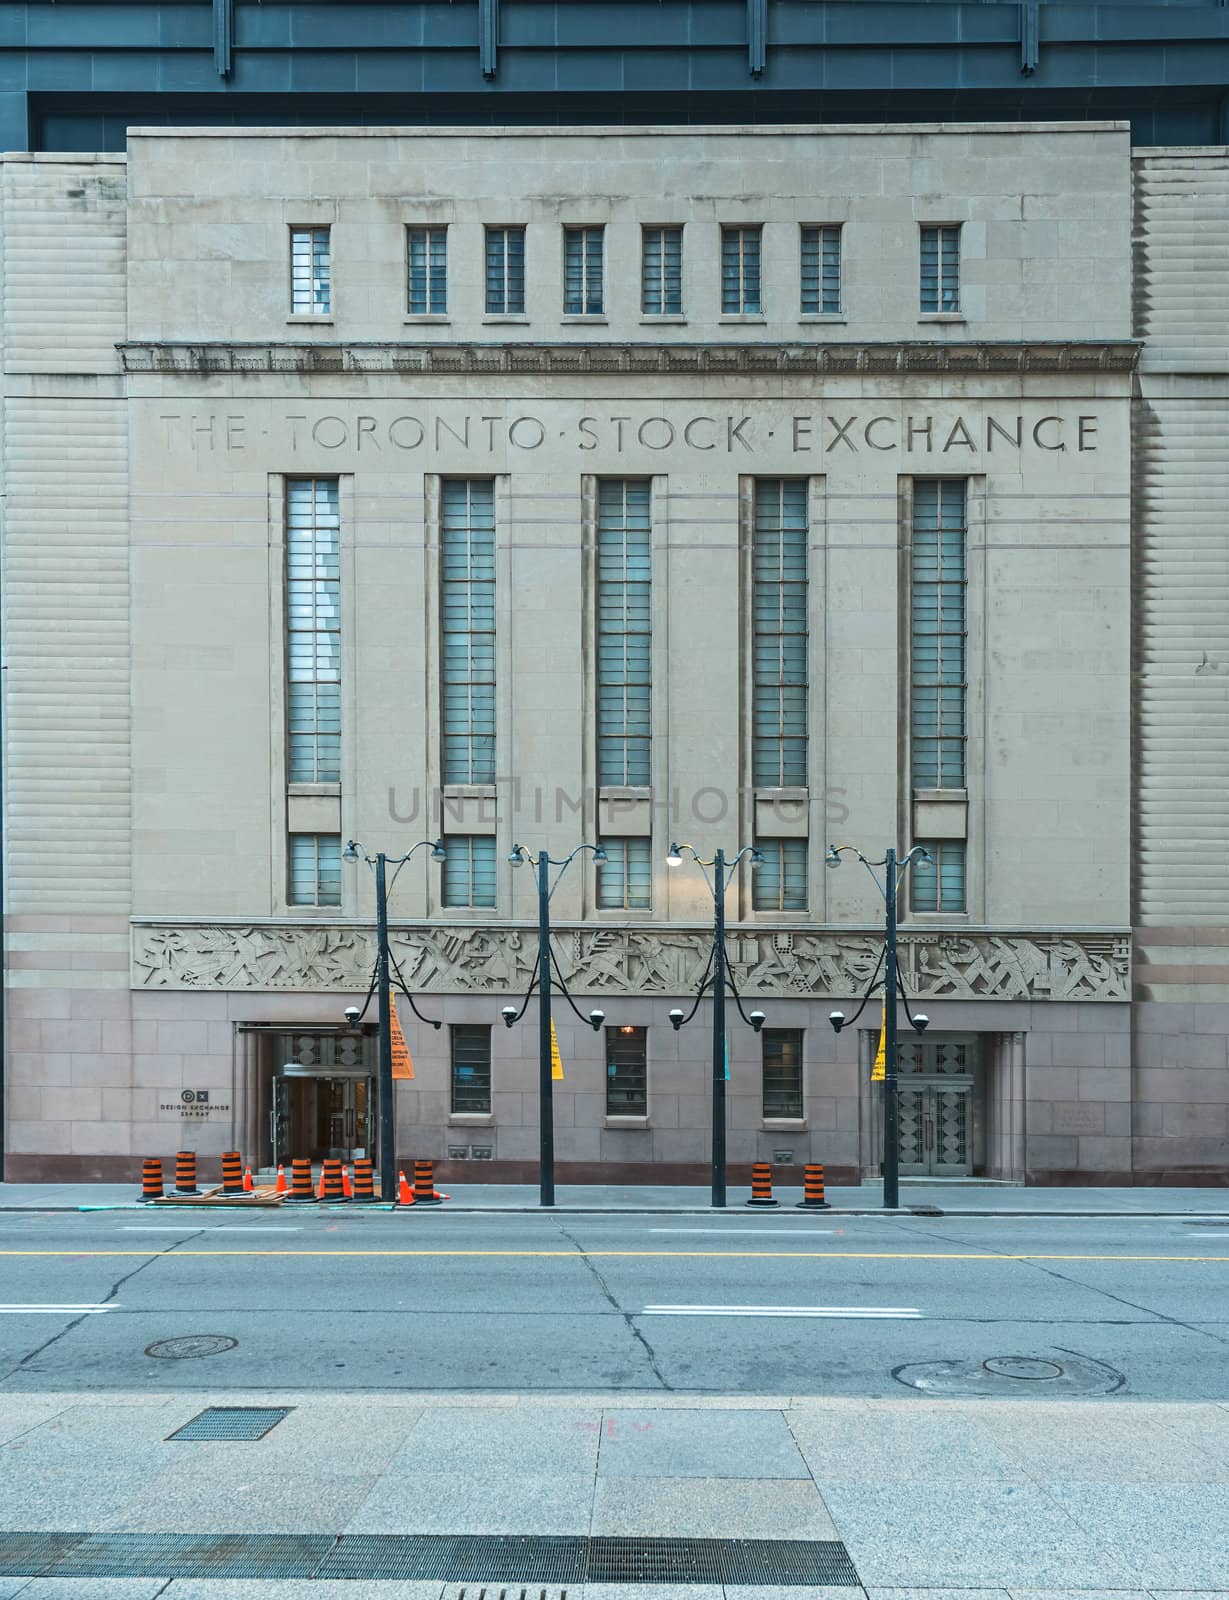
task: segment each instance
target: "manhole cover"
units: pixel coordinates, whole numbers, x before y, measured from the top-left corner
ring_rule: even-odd
[[[290,1408],[226,1407],[211,1407],[203,1411],[169,1436],[168,1441],[192,1441],[211,1440],[234,1441],[253,1441],[261,1439],[289,1414]]]
[[[1042,1359],[1016,1356],[989,1358],[982,1364],[985,1370],[1004,1377],[1020,1380],[1051,1380],[1063,1376],[1063,1366]]]
[[[1030,1394],[1047,1398],[1104,1395],[1118,1391],[1126,1382],[1124,1375],[1108,1365],[1072,1352],[1060,1351],[1061,1361],[1044,1356],[1008,1355],[976,1360],[942,1360],[909,1364],[893,1369],[893,1376],[904,1386],[938,1396],[974,1397],[979,1396],[1019,1398]]]
[[[229,1336],[215,1335],[195,1335],[156,1341],[146,1348],[144,1353],[149,1357],[174,1360],[199,1358],[219,1354],[237,1347],[238,1340]]]

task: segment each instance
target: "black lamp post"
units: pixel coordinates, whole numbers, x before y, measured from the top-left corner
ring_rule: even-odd
[[[390,859],[383,851],[371,857],[358,842],[349,839],[341,857],[350,863],[363,860],[374,869],[376,894],[377,960],[374,984],[377,991],[379,1027],[378,1055],[379,1161],[382,1200],[395,1199],[397,1188],[392,1061],[390,958],[388,930],[388,896],[401,869],[420,849],[430,849],[433,860],[442,861],[446,858],[443,840],[421,840],[402,856]],[[362,1009],[348,1008],[345,1014],[353,1027],[366,1011],[366,1005]],[[427,1021],[418,1011],[411,998],[410,1003],[420,1020]],[[390,882],[386,871],[390,863],[394,869]],[[438,1029],[441,1023],[434,1021],[430,1024]]]
[[[535,858],[517,843],[509,856],[509,864],[518,868],[528,863],[536,868],[538,904],[538,949],[534,976],[519,1010],[513,1005],[504,1006],[500,1012],[509,1030],[523,1014],[535,987],[539,990],[539,1110],[540,1132],[540,1206],[551,1207],[555,1202],[551,1003],[551,961],[549,904],[553,889],[550,880],[550,867],[560,868],[555,878],[555,887],[572,860],[583,851],[591,851],[596,864],[607,860],[603,846],[580,844],[565,858],[555,860],[542,850]],[[586,1020],[597,1032],[605,1020],[604,1012],[594,1009]]]
[[[712,953],[690,1014],[685,1016],[681,1009],[672,1009],[668,1016],[676,1032],[693,1018],[711,980],[713,999],[711,1205],[716,1208],[726,1207],[726,1082],[727,1046],[725,996],[728,983],[741,1017],[759,1034],[766,1017],[759,1011],[745,1012],[729,974],[725,946],[725,895],[730,875],[746,855],[754,868],[763,862],[762,852],[753,845],[744,846],[728,862],[724,850],[718,849],[710,861],[703,861],[691,845],[671,843],[666,859],[668,866],[675,867],[682,864],[684,851],[690,854],[703,871],[714,900],[714,933]],[[706,868],[712,866],[713,878],[709,880]]]
[[[853,846],[829,846],[825,864],[833,868],[841,866],[841,854],[851,850],[868,870],[885,903],[885,942],[880,964],[884,967],[884,1141],[882,1161],[883,1205],[885,1209],[896,1209],[899,1204],[897,1013],[897,998],[904,995],[899,978],[897,954],[897,900],[902,876],[916,856],[920,862],[931,862],[929,852],[917,845],[899,860],[894,849],[886,849],[884,861],[872,862]],[[878,967],[858,1010],[848,1021],[840,1011],[831,1012],[829,1020],[837,1034],[860,1015],[878,978]],[[910,1023],[919,1034],[925,1031],[929,1020],[924,1014],[910,1015]],[[884,880],[881,884],[875,871],[877,867],[884,867]]]

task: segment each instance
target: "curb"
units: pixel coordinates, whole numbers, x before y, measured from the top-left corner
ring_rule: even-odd
[[[1175,1220],[1229,1222],[1229,1211],[1218,1212],[1049,1210],[940,1207],[829,1207],[827,1218],[861,1216],[929,1220],[940,1218],[983,1218],[1045,1220]],[[545,1208],[536,1205],[491,1207],[450,1203],[448,1210],[468,1215],[497,1216],[511,1215],[708,1217],[753,1216],[735,1204],[724,1209],[663,1207],[588,1207],[576,1206]],[[154,1209],[136,1201],[92,1204],[0,1205],[0,1214],[74,1214],[115,1211],[150,1212]],[[315,1213],[360,1216],[412,1209],[379,1202],[363,1207],[316,1205]],[[156,1210],[195,1212],[238,1208],[210,1208],[191,1203],[180,1206],[164,1202]],[[795,1220],[799,1230],[805,1232],[819,1212]]]

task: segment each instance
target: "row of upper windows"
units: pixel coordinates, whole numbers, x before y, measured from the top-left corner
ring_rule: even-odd
[[[685,312],[684,225],[643,226],[641,230],[640,309],[644,316],[682,317]],[[723,225],[718,264],[722,316],[764,316],[763,225]],[[563,226],[563,315],[602,317],[607,312],[606,230],[602,225]],[[842,314],[842,224],[805,224],[799,226],[800,316]],[[406,227],[406,308],[408,316],[448,316],[448,227],[444,225]],[[290,314],[330,317],[333,303],[330,227],[314,226],[290,228]],[[526,314],[526,227],[489,225],[485,230],[485,311],[491,316],[521,316]],[[960,225],[925,225],[919,227],[918,256],[920,314],[960,313]]]

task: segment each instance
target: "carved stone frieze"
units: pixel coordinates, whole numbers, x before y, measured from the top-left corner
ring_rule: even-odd
[[[132,933],[132,985],[140,990],[357,991],[369,983],[376,955],[373,930],[348,925],[134,923]],[[933,932],[900,936],[901,978],[910,997],[989,1000],[1124,1001],[1130,997],[1130,943],[1128,934]],[[696,988],[704,972],[712,937],[701,929],[564,926],[555,931],[555,950],[569,988],[586,995],[641,994],[680,998]],[[743,997],[849,998],[863,991],[873,975],[882,945],[882,937],[871,931],[759,929],[732,927],[726,942],[734,981]],[[536,956],[536,931],[529,926],[436,925],[395,927],[390,938],[393,957],[409,989],[421,994],[515,994],[527,988]]]

